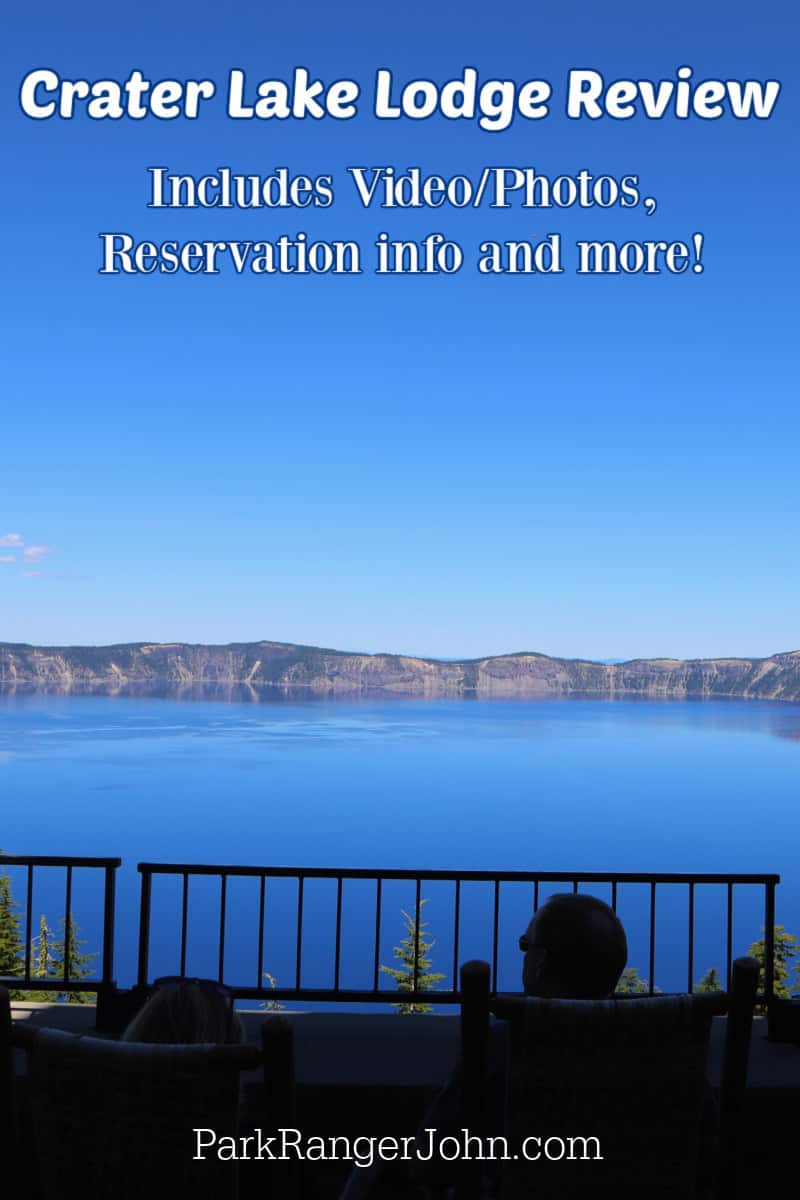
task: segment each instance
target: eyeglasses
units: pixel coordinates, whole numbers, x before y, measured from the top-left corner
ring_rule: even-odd
[[[233,994],[230,988],[222,982],[211,979],[182,976],[177,975],[160,977],[154,980],[152,985],[154,990],[166,986],[185,984],[192,984],[203,990],[219,994],[231,1007],[233,1002]]]

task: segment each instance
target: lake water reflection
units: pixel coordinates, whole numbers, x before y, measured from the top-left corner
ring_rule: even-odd
[[[762,702],[602,700],[591,698],[537,701],[430,701],[378,698],[335,700],[258,694],[251,689],[186,690],[179,694],[51,695],[0,691],[0,846],[13,853],[120,855],[117,976],[127,984],[134,972],[139,860],[342,867],[628,871],[779,872],[778,921],[800,934],[800,881],[795,877],[800,815],[800,705]],[[665,989],[685,986],[685,895],[660,890],[656,982]],[[211,883],[192,894],[191,973],[213,972],[216,899]],[[307,900],[311,950],[303,983],[324,986],[328,971],[330,898],[322,884]],[[723,897],[699,891],[696,972],[723,961]],[[227,953],[231,974],[251,973],[253,898],[245,887],[228,899],[236,918]],[[285,929],[293,899],[275,892],[269,914],[272,943],[264,965],[282,982],[292,983],[293,962]],[[343,957],[344,984],[358,985],[368,901],[354,890],[345,897],[351,935]],[[176,898],[166,884],[153,942],[153,971],[174,972]],[[510,948],[501,958],[501,985],[517,986],[519,963],[515,945],[530,900],[520,894],[506,903],[501,926]],[[631,962],[647,973],[645,898],[632,891],[620,904],[631,942]],[[450,964],[451,897],[433,888],[426,911],[444,971]],[[740,954],[760,932],[760,902],[737,893],[733,948]],[[73,908],[88,942],[99,945],[98,903],[90,885],[80,883]],[[399,892],[385,907],[385,963],[402,933],[400,910],[414,899]],[[462,959],[486,952],[478,897],[472,922],[466,900]],[[40,884],[33,910],[57,914],[64,887]]]

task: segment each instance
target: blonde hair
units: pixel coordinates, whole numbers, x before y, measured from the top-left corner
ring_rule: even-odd
[[[245,1031],[239,1018],[224,993],[203,981],[186,980],[158,986],[143,1007],[122,1033],[122,1041],[175,1044],[213,1044],[240,1043],[246,1040]]]

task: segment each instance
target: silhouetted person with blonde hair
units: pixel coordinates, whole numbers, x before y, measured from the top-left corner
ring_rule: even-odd
[[[156,981],[153,993],[122,1034],[122,1041],[133,1042],[175,1044],[235,1044],[245,1041],[244,1029],[233,1007],[231,995],[228,989],[212,980],[193,979],[173,977]]]

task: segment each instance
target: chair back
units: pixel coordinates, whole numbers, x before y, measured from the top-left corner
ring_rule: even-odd
[[[740,1171],[744,1142],[742,1126],[753,1015],[760,971],[760,963],[752,957],[743,957],[733,962],[726,1029],[720,1096],[720,1154],[718,1192],[718,1200],[734,1200],[739,1192]]]
[[[601,1193],[642,1194],[653,1200],[695,1197],[701,1118],[709,1092],[705,1074],[712,1017],[726,1012],[744,975],[752,979],[751,960],[736,960],[732,993],[618,998],[603,1000],[562,1000],[500,995],[491,998],[490,1011],[509,1022],[509,1054],[507,1072],[507,1132],[510,1153],[521,1157],[501,1164],[501,1200],[516,1200],[536,1194],[537,1200],[564,1199]],[[752,1012],[753,994],[741,995],[731,1015],[721,1102],[724,1148],[732,1149],[736,1139],[732,1131],[741,1106],[735,1097],[744,1089],[749,1028],[746,1011]],[[488,965],[475,963],[463,967],[464,1024],[475,1025],[469,1009],[482,1007],[481,990],[488,993]],[[486,1053],[484,1035],[464,1040],[465,1115],[481,1111],[474,1090],[477,1073],[472,1063]],[[466,1198],[479,1194],[477,1169],[466,1168],[460,1195]],[[719,1178],[726,1178],[725,1159]]]
[[[218,1139],[237,1135],[240,1072],[257,1066],[263,1061],[259,1047],[244,1045],[169,1045],[113,1042],[46,1029],[37,1031],[29,1047],[30,1093],[43,1200],[54,1200],[75,1192],[127,1200],[155,1194],[226,1200],[237,1195],[236,1162],[217,1157],[218,1142],[199,1151],[206,1157],[198,1160],[198,1138],[208,1142],[210,1134],[197,1135],[196,1130],[212,1130]]]
[[[9,991],[0,985],[0,1161],[3,1165],[3,1173],[12,1178],[20,1154],[18,1120],[15,1092],[14,1052],[12,1040],[12,1024]]]

